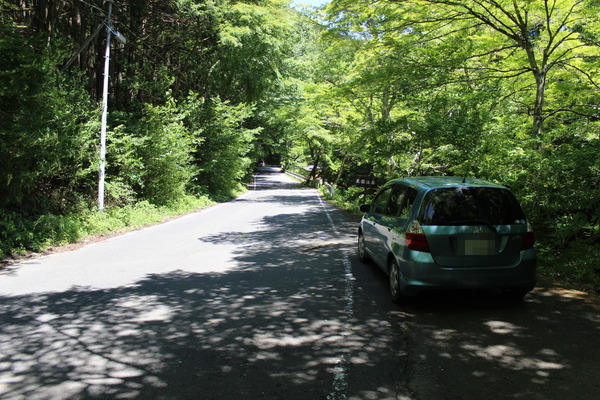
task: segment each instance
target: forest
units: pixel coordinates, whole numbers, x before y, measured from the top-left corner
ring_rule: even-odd
[[[566,277],[581,285],[600,289],[600,161],[600,3],[596,0],[334,0],[319,9],[283,0],[0,0],[0,260],[147,222],[148,216],[174,215],[241,194],[259,160],[291,170],[313,166],[306,184],[325,180],[337,189],[332,200],[353,210],[370,195],[355,184],[357,176],[373,176],[380,184],[393,177],[421,175],[450,175],[488,179],[510,187],[517,194],[535,229],[543,268],[549,275]],[[110,36],[105,159],[100,157],[105,49]],[[99,167],[105,162],[105,209],[98,211]]]

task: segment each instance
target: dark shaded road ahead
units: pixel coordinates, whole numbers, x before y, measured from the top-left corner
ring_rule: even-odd
[[[354,253],[356,221],[321,200],[314,190],[306,189],[276,171],[266,171],[257,178],[253,189],[236,200],[193,215],[72,251],[24,262],[0,273],[0,399],[475,399],[597,399],[599,322],[597,309],[578,299],[539,289],[519,305],[507,305],[491,297],[459,294],[422,296],[415,304],[401,308],[390,302],[385,277],[376,267],[361,264]]]

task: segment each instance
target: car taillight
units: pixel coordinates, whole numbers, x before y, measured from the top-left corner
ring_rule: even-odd
[[[524,241],[523,240],[522,250],[526,250],[531,249],[534,247],[535,239],[535,233],[530,231],[526,233]]]
[[[525,236],[522,246],[522,250],[526,250],[531,249],[534,247],[535,241],[535,234],[532,229],[532,228],[528,221],[527,226],[528,230]]]
[[[422,252],[430,252],[428,242],[426,236],[419,223],[415,220],[410,223],[406,235],[406,244],[409,249]]]

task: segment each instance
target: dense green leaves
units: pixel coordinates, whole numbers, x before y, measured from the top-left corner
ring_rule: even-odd
[[[0,37],[0,52],[4,55],[0,60],[0,74],[1,78],[0,98],[0,208],[25,212],[62,211],[69,208],[69,204],[78,203],[80,197],[89,194],[86,182],[94,151],[92,140],[96,114],[84,92],[70,79],[60,76],[57,70],[57,58],[51,49],[39,53],[32,42],[23,38],[13,30],[6,28],[7,35]]]
[[[196,171],[191,164],[192,154],[195,150],[193,138],[183,121],[185,113],[176,106],[173,99],[161,106],[147,105],[141,118],[124,120],[110,136],[110,142],[108,148],[108,191],[110,198],[118,204],[136,199],[146,199],[154,204],[162,205],[177,201],[187,193],[188,185]]]
[[[260,129],[249,129],[243,123],[252,115],[252,108],[245,104],[233,105],[218,98],[214,98],[206,105],[204,113],[193,118],[202,118],[194,123],[200,127],[198,134],[202,139],[202,145],[197,148],[195,155],[195,161],[198,171],[195,182],[196,186],[210,193],[222,196],[231,196],[241,189],[240,185],[251,171],[249,153],[253,139]]]

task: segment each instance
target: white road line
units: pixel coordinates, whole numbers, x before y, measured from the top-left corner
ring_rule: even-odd
[[[344,297],[345,301],[344,308],[344,316],[347,322],[353,316],[354,298],[354,278],[351,264],[347,249],[342,248],[342,261],[344,269],[344,278],[345,288]],[[343,355],[339,357],[334,369],[335,373],[332,391],[327,397],[327,400],[343,400],[347,398],[348,376],[346,358]],[[321,196],[317,195],[321,206],[325,212],[330,225],[335,235],[339,237],[341,235],[322,199]]]

